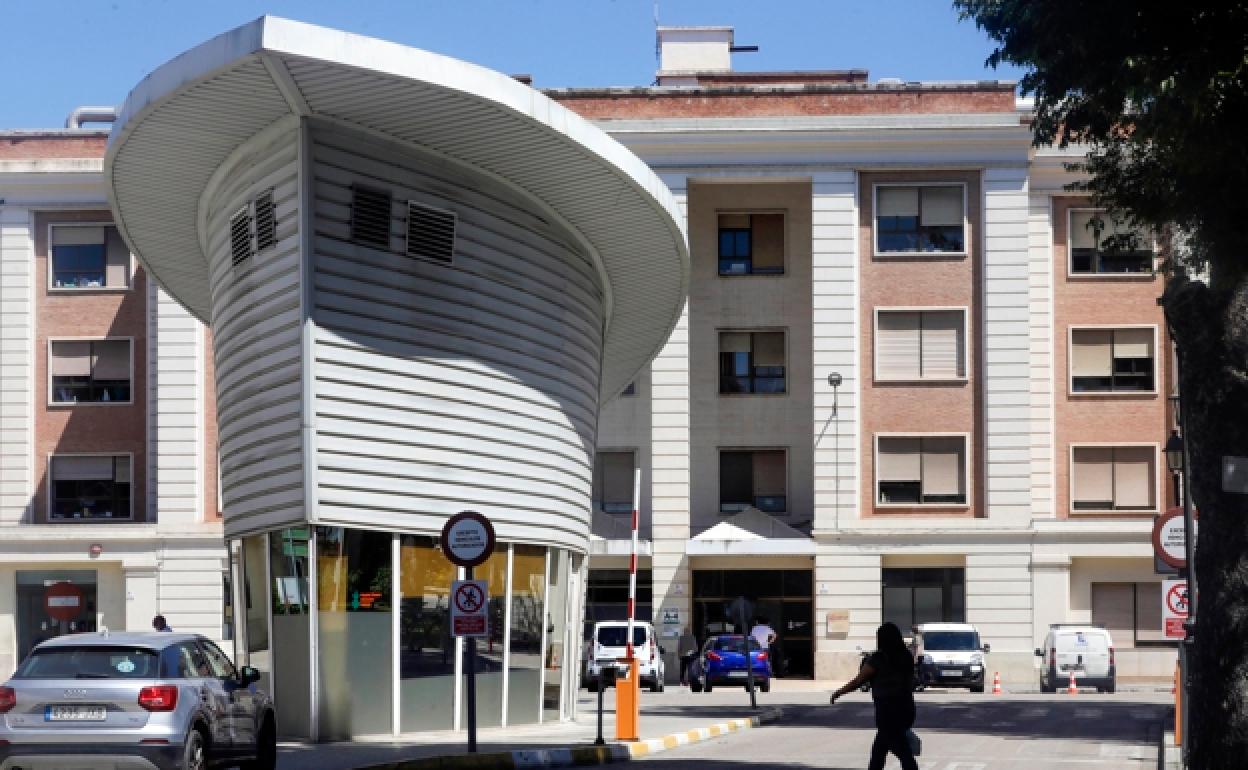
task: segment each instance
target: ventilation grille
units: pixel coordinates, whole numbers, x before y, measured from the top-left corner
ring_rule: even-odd
[[[258,252],[275,246],[277,242],[276,233],[276,225],[275,206],[273,200],[273,191],[269,190],[254,200],[256,248]]]
[[[231,264],[236,267],[252,256],[251,237],[251,220],[248,207],[245,206],[230,218],[230,232]]]
[[[356,186],[352,187],[351,226],[351,240],[360,244],[390,250],[391,200],[390,192]]]
[[[449,264],[452,260],[455,243],[456,215],[452,212],[434,208],[410,201],[408,207],[406,254],[411,257],[418,257],[430,259]]]

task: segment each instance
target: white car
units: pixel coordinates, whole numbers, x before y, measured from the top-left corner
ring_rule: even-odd
[[[1111,636],[1104,627],[1079,624],[1055,624],[1050,626],[1045,638],[1043,647],[1035,649],[1035,655],[1041,658],[1040,688],[1042,692],[1051,693],[1068,685],[1073,673],[1077,686],[1094,686],[1100,692],[1114,693],[1116,689],[1116,671],[1114,650]]]
[[[981,642],[978,632],[973,625],[962,623],[926,623],[915,627],[914,647],[919,681],[923,686],[946,687],[967,687],[973,692],[983,692],[985,683],[984,657],[990,650],[990,646]]]
[[[627,664],[622,662],[626,655],[627,621],[601,621],[594,625],[586,660],[585,685],[592,692],[597,690],[599,672],[606,668],[614,669],[618,678],[625,677],[628,669]],[[665,669],[663,659],[663,649],[659,646],[653,626],[647,622],[635,622],[633,637],[634,656],[639,660],[641,684],[648,686],[652,692],[663,692]]]

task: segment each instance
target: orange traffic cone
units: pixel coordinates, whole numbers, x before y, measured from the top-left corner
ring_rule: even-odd
[[[1068,689],[1068,694],[1073,695],[1077,694],[1078,690],[1077,688],[1076,679],[1074,671],[1071,671],[1070,673]]]
[[[994,677],[992,691],[992,695],[1002,695],[1002,690],[1000,676],[999,672],[994,672]]]

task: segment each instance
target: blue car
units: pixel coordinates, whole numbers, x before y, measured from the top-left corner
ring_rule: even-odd
[[[741,635],[723,634],[709,637],[697,658],[692,662],[689,674],[691,689],[695,692],[711,692],[714,686],[733,686],[748,687],[745,654],[748,641],[755,687],[762,692],[769,692],[772,673],[768,652],[760,648],[755,639]]]

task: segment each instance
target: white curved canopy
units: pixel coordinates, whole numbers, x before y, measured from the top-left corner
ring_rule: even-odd
[[[601,395],[614,395],[659,351],[679,317],[688,286],[689,259],[681,215],[668,188],[639,158],[581,117],[508,76],[466,62],[380,40],[273,17],[263,17],[184,52],[149,75],[130,92],[112,132],[105,163],[108,193],[120,231],[149,272],[200,320],[211,320],[208,268],[199,230],[201,200],[217,169],[247,140],[274,122],[294,116],[322,116],[345,122],[469,165],[511,185],[580,236],[603,277],[607,300]]]

